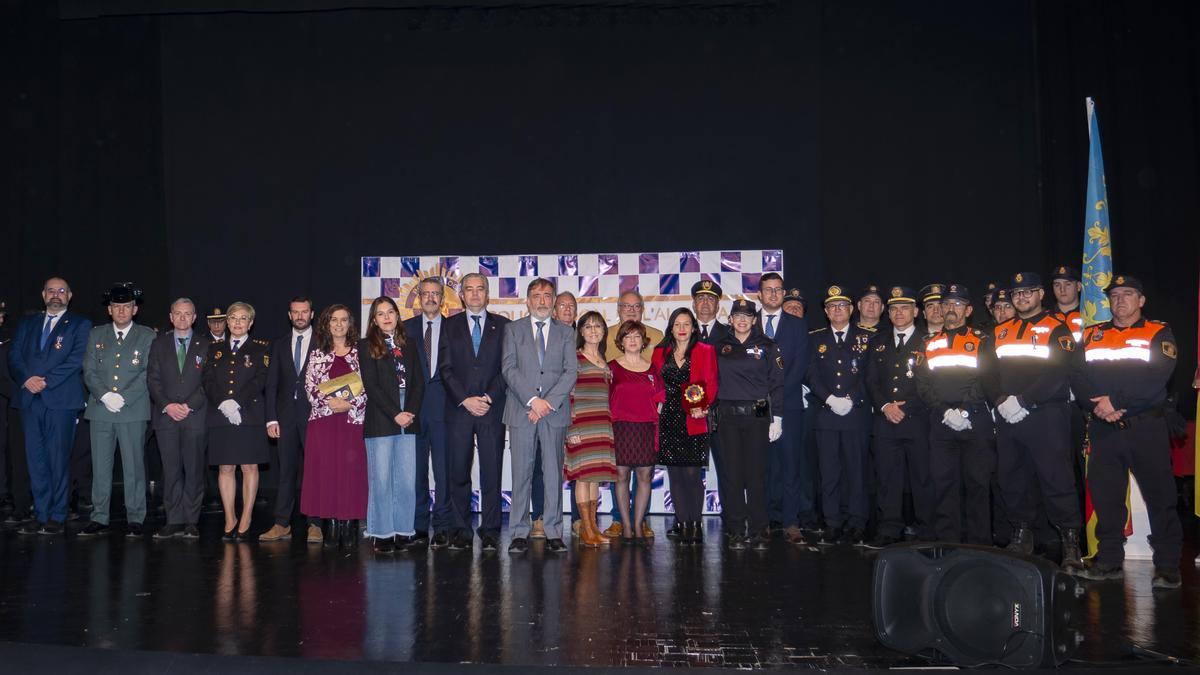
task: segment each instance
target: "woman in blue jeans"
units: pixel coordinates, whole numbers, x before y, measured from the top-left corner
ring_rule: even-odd
[[[391,298],[382,296],[372,302],[366,337],[360,342],[361,374],[367,398],[364,432],[368,470],[368,500],[366,536],[372,539],[376,553],[388,553],[406,545],[415,532],[416,492],[416,436],[420,431],[418,417],[423,397],[424,380],[416,351],[407,345],[397,306]]]

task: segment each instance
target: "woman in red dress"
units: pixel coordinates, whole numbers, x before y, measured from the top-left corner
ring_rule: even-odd
[[[664,397],[662,380],[642,353],[646,338],[646,327],[638,321],[624,321],[618,329],[615,344],[622,355],[608,363],[613,374],[610,389],[610,402],[618,477],[616,485],[616,497],[622,523],[631,523],[632,527],[622,529],[622,538],[626,543],[643,539],[642,528],[651,495],[653,471],[657,458],[657,435],[658,407]],[[633,519],[629,518],[629,480],[631,472],[636,472],[637,483]]]

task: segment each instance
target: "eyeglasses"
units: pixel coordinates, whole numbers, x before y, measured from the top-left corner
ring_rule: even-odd
[[[960,309],[966,306],[966,303],[960,300],[942,300],[940,304],[944,307],[947,307]]]
[[[849,303],[831,303],[825,306],[831,310],[847,310],[851,307]]]
[[[772,295],[785,293],[783,287],[761,287],[760,292],[767,294],[772,294]]]
[[[1010,292],[1011,296],[1015,298],[1025,298],[1033,296],[1038,289],[1015,289]]]
[[[45,288],[43,292],[48,294],[55,295],[66,295],[70,293],[70,289],[61,287],[59,288]]]
[[[424,298],[435,299],[439,299],[443,296],[442,292],[420,292],[418,297]]]
[[[244,322],[248,322],[252,319],[247,315],[231,315],[227,317],[227,322],[236,322],[240,323]]]
[[[618,306],[621,309],[639,309],[643,307],[643,303],[619,303]]]

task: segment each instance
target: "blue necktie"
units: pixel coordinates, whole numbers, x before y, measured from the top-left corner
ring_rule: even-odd
[[[302,344],[303,336],[297,334],[294,352],[294,367],[297,375],[300,374],[303,361],[302,354]]]
[[[472,343],[475,356],[478,356],[482,336],[481,329],[481,316],[471,316],[474,323],[471,334]]]
[[[231,344],[231,353],[236,354],[240,346],[241,340],[233,340]]]
[[[776,317],[775,315],[769,315],[767,319],[766,334],[768,337],[773,339],[775,335],[775,328],[773,322]]]
[[[537,341],[537,346],[539,365],[541,365],[544,361],[546,351],[544,331],[545,323],[544,321],[537,321],[537,333],[536,337]]]
[[[49,336],[52,330],[53,318],[51,315],[47,315],[40,340],[39,350],[44,350],[46,346]]]

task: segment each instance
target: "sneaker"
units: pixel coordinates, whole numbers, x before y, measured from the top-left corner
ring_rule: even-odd
[[[306,543],[322,544],[324,540],[324,536],[321,527],[315,523],[310,523],[307,528],[306,537]]]
[[[267,531],[259,535],[258,541],[263,542],[273,542],[291,539],[291,527],[276,523]]]
[[[561,538],[556,538],[554,539],[549,539],[546,543],[545,547],[547,551],[557,553],[565,551],[567,547]]]
[[[1173,589],[1180,588],[1181,584],[1181,576],[1178,569],[1161,568],[1157,568],[1152,581],[1152,587],[1155,589]]]
[[[85,537],[89,537],[107,533],[109,529],[108,525],[93,521],[88,523],[82,530],[78,532],[78,536]]]
[[[184,525],[174,524],[168,524],[161,528],[161,529],[154,533],[153,538],[156,539],[167,539],[183,535]]]
[[[198,528],[196,525],[189,524],[184,527],[181,537],[187,539],[198,539],[200,535]]]
[[[621,536],[623,528],[621,522],[614,520],[602,533],[603,536],[611,538],[616,538]]]
[[[1100,581],[1107,580],[1119,580],[1123,578],[1123,568],[1119,565],[1105,565],[1097,562],[1086,567],[1075,575],[1090,580]]]
[[[531,532],[530,530],[529,538],[534,539],[545,539],[546,537],[543,520],[541,519],[537,519],[532,522]]]
[[[481,534],[482,550],[485,551],[496,551],[498,548],[498,536],[491,534]]]
[[[529,548],[527,539],[522,537],[516,537],[511,540],[508,550],[509,553],[525,553]]]
[[[469,535],[463,532],[458,532],[451,537],[449,543],[449,549],[454,550],[466,550],[472,548],[473,541]]]

